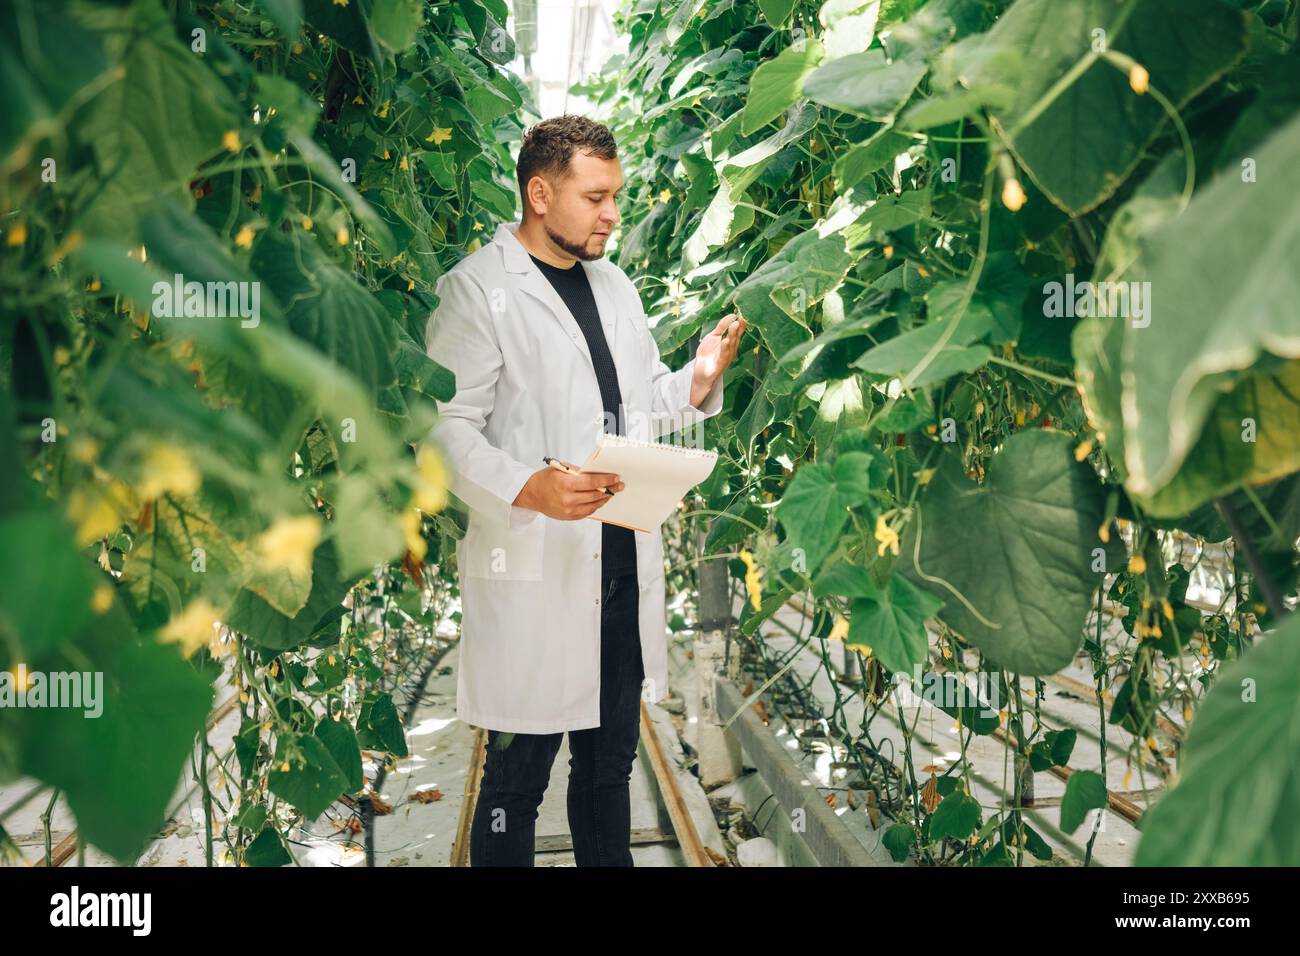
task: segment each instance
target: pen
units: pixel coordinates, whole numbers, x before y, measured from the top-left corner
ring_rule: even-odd
[[[543,460],[548,466],[569,474],[582,474],[579,471],[575,471],[567,466],[558,459],[548,456],[544,456]],[[597,489],[608,496],[613,496],[613,492],[610,492],[607,487],[602,486]]]

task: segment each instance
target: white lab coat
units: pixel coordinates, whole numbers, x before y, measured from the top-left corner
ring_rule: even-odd
[[[451,491],[468,507],[468,530],[456,549],[462,604],[457,716],[471,725],[505,732],[552,733],[600,726],[601,522],[589,518],[565,522],[512,504],[545,455],[582,465],[603,430],[603,404],[584,334],[566,306],[515,236],[519,223],[501,224],[491,242],[465,258],[437,281],[440,304],[429,318],[426,354],[455,373],[457,390],[451,402],[437,402],[441,420],[430,433],[449,463]],[[577,264],[586,270],[617,371],[626,420],[625,434],[646,440],[677,432],[672,441],[698,443],[703,420],[721,411],[724,382],[720,376],[699,409],[689,404],[694,358],[675,373],[662,362],[635,285],[618,266],[604,259]],[[659,529],[649,533],[635,532],[639,586],[639,624],[644,673],[643,698],[655,702],[668,694],[663,547]]]

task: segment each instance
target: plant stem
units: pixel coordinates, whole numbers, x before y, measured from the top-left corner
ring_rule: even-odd
[[[1281,594],[1265,567],[1255,544],[1244,527],[1234,506],[1226,495],[1216,499],[1216,505],[1232,533],[1234,539],[1249,567],[1255,580],[1255,584],[1274,618],[1281,620],[1288,612]]]
[[[1030,376],[1038,377],[1069,388],[1077,388],[1077,383],[1070,379],[1054,375],[1011,360],[995,356],[991,356],[989,360],[991,363],[1011,368],[1024,374]]]

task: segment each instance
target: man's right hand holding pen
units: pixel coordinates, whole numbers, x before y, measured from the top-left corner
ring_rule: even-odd
[[[580,472],[577,466],[554,459],[546,459],[548,465],[530,476],[513,503],[517,507],[533,510],[559,520],[576,520],[588,517],[603,505],[612,495],[625,487],[616,473]]]

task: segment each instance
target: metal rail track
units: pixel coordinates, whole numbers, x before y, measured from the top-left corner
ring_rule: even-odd
[[[636,830],[631,835],[633,845],[668,842],[676,842],[684,855],[686,867],[712,867],[716,865],[708,853],[688,809],[674,770],[667,757],[643,699],[639,705],[640,744],[653,771],[662,808],[667,812],[673,828],[673,838],[657,830]],[[470,830],[478,797],[482,773],[486,758],[487,730],[476,727],[460,814],[452,846],[451,866],[469,866]],[[571,838],[561,835],[536,837],[538,852],[552,852],[572,848]]]

